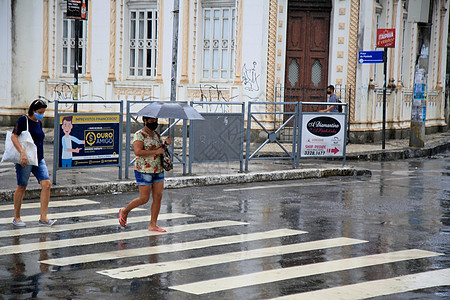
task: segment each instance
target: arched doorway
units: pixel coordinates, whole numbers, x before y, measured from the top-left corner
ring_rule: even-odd
[[[326,90],[328,75],[329,42],[330,30],[330,15],[332,7],[331,0],[299,1],[290,0],[288,7],[288,15],[286,53],[285,80],[285,101],[302,101],[313,102],[326,101]],[[318,108],[309,106],[302,111],[313,111]]]

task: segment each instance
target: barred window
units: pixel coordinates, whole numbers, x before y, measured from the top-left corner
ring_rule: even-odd
[[[156,9],[143,9],[139,10],[130,10],[129,29],[129,78],[151,78],[156,76],[157,56],[157,19],[158,17]]]
[[[63,12],[63,19],[62,26],[63,24],[62,37],[62,54],[61,71],[62,75],[67,75],[74,74],[75,64],[75,19],[66,19],[66,12]],[[87,27],[85,22],[81,21],[79,22],[78,43],[78,65],[79,63],[78,71],[80,75],[85,74],[86,70],[87,41]]]
[[[202,63],[203,69],[202,76],[204,79],[219,80],[231,80],[234,76],[235,37],[236,25],[236,12],[234,7],[215,7],[211,8],[203,8],[203,58]]]

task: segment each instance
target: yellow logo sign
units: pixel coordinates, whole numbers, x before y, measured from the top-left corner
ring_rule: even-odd
[[[86,143],[90,146],[94,145],[96,141],[96,136],[94,132],[88,132],[86,136]]]

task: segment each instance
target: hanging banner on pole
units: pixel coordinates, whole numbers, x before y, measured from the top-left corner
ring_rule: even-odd
[[[67,10],[66,17],[70,19],[74,19],[87,20],[88,13],[88,0],[66,0],[67,2]]]
[[[377,29],[377,47],[384,48],[394,48],[395,46],[395,29]]]

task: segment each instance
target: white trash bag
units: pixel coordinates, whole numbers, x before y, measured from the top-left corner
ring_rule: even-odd
[[[28,130],[28,118],[27,121],[27,131],[24,131],[19,135],[18,139],[21,146],[25,152],[28,160],[27,165],[31,165],[38,166],[37,149],[36,145],[35,145],[31,135]],[[20,163],[20,154],[15,147],[11,139],[12,133],[11,131],[7,131],[5,142],[5,151],[2,158],[1,162],[7,162]]]

